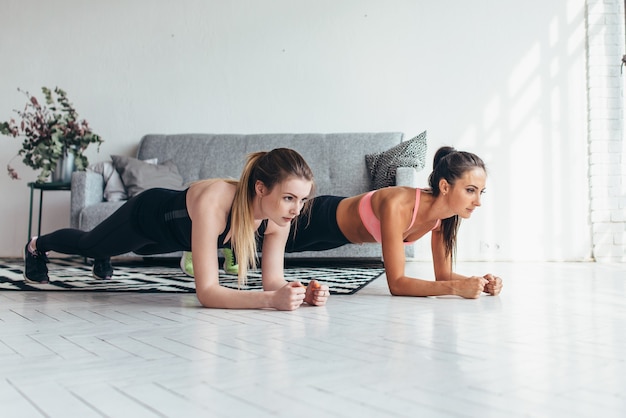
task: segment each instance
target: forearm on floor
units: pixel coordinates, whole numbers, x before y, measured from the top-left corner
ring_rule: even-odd
[[[272,308],[272,301],[273,291],[268,291],[258,292],[229,289],[222,286],[213,286],[202,289],[196,291],[198,299],[203,306],[209,308],[240,309],[257,309]]]
[[[450,295],[456,295],[456,280],[438,281],[424,280],[405,276],[392,280],[388,280],[390,292],[395,296],[416,296],[420,297]]]

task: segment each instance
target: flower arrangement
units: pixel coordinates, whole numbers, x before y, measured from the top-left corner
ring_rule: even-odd
[[[74,155],[75,169],[80,170],[85,170],[89,163],[87,158],[83,153],[91,143],[98,144],[98,149],[103,140],[99,135],[93,133],[86,120],[79,120],[77,112],[68,99],[66,92],[57,87],[53,91],[46,87],[42,87],[46,105],[42,105],[34,96],[18,88],[28,99],[23,111],[15,110],[20,120],[18,124],[15,119],[11,119],[7,122],[0,122],[0,133],[12,137],[23,137],[22,147],[16,156],[23,156],[22,162],[27,166],[40,171],[37,181],[44,182],[56,167],[58,161],[70,153]],[[19,175],[9,162],[7,166],[8,175],[13,179],[19,179]]]

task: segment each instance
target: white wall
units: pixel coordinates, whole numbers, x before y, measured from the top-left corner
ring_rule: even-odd
[[[20,87],[38,94],[41,86],[65,88],[80,113],[105,140],[99,154],[93,149],[88,154],[92,161],[107,159],[111,153],[131,153],[144,133],[221,132],[298,132],[403,131],[408,136],[429,130],[429,160],[438,146],[448,144],[480,154],[488,164],[490,176],[482,209],[461,227],[458,259],[531,260],[586,260],[591,252],[587,171],[584,0],[481,1],[313,0],[180,0],[91,1],[71,0],[4,0],[0,30],[0,121],[10,118],[12,109],[22,107],[25,99],[15,88]],[[16,163],[23,180],[15,181],[0,175],[0,184],[6,198],[0,201],[1,224],[0,256],[18,256],[26,240],[28,197],[26,182],[35,179],[37,173]],[[45,194],[44,232],[68,225],[69,195],[66,191]],[[1,137],[0,160],[7,163],[19,148],[19,140]],[[424,243],[424,258],[428,258],[428,243]],[[429,169],[419,174],[425,182]]]
[[[624,105],[623,88],[625,76],[621,64],[624,51],[624,10],[622,1],[587,0],[587,52],[589,108],[589,140],[590,216],[592,225],[593,258],[601,262],[626,262],[626,142],[624,138]]]

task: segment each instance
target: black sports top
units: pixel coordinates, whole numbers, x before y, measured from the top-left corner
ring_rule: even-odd
[[[141,197],[134,209],[133,215],[136,226],[141,233],[157,242],[168,242],[191,251],[192,222],[187,209],[186,201],[187,189],[180,191],[156,188],[141,192]],[[230,247],[229,243],[224,242],[231,228],[232,210],[228,215],[224,231],[218,236],[217,243],[218,248]],[[267,220],[263,220],[257,231],[257,236],[263,236],[267,227]]]

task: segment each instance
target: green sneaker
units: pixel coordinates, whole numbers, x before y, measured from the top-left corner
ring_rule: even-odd
[[[226,274],[234,275],[238,275],[238,264],[235,264],[236,262],[235,254],[231,248],[222,248],[222,252],[224,256],[225,260],[223,266],[223,268]]]
[[[180,261],[180,267],[183,272],[187,275],[194,278],[194,274],[192,258],[192,252],[190,252],[184,251]]]

